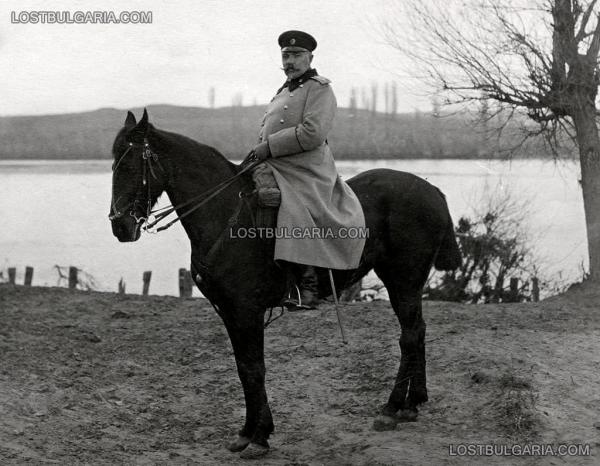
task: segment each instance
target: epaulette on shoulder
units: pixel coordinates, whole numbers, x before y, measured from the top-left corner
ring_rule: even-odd
[[[322,76],[316,75],[309,78],[318,82],[323,85],[325,85],[331,83],[331,81],[327,78]]]

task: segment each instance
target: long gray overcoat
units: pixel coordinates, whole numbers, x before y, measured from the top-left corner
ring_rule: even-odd
[[[259,135],[259,143],[267,139],[272,156],[267,162],[272,168],[281,192],[281,203],[277,220],[277,235],[274,258],[297,263],[335,269],[352,269],[358,266],[365,242],[365,221],[362,208],[355,194],[338,174],[333,157],[326,140],[332,125],[336,109],[336,100],[328,79],[320,76],[314,76],[292,91],[285,87],[271,100],[263,119]]]

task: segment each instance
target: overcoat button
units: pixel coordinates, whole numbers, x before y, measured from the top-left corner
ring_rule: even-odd
[[[290,97],[293,97],[293,93],[290,93]]]
[[[300,84],[299,87],[302,88],[303,88],[303,84]]]
[[[284,107],[284,111],[286,109],[288,109],[288,105],[284,105],[283,109]]]
[[[280,122],[281,123],[283,124],[284,123],[284,119],[281,119]]]

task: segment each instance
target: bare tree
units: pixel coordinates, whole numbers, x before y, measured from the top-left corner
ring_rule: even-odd
[[[216,93],[215,88],[213,85],[209,90],[208,97],[209,107],[211,108],[215,108],[215,101]]]
[[[231,103],[232,107],[239,107],[243,106],[243,95],[241,92],[237,92],[233,95]]]
[[[361,105],[363,109],[369,110],[370,108],[370,100],[367,91],[365,87],[361,87]]]
[[[394,15],[388,14],[382,22],[382,30],[388,42],[410,60],[414,75],[426,80],[445,97],[447,104],[466,103],[483,100],[495,101],[494,112],[507,112],[514,119],[523,113],[529,118],[519,120],[524,131],[522,142],[533,136],[543,136],[556,156],[566,134],[578,146],[590,261],[590,280],[600,282],[600,139],[598,134],[596,101],[600,75],[598,60],[600,49],[600,13],[596,0],[431,0],[424,2],[417,0],[403,0]]]
[[[432,107],[432,117],[437,118],[441,117],[441,106],[439,98],[435,96],[431,99]]]
[[[374,115],[377,111],[378,95],[378,85],[376,82],[372,82],[371,85],[371,111]]]
[[[394,118],[396,115],[398,107],[397,92],[397,86],[395,81],[393,81],[391,87],[391,94],[392,92],[391,99],[391,112]]]
[[[390,112],[390,88],[388,82],[385,82],[384,87],[383,94],[384,92],[384,104],[385,114],[389,114]]]
[[[349,108],[351,112],[351,114],[355,114],[357,109],[357,91],[355,87],[352,87],[350,93]]]
[[[440,157],[444,155],[444,148],[442,140],[440,120],[441,116],[441,106],[439,98],[435,95],[432,99],[431,123],[430,146],[433,156]]]

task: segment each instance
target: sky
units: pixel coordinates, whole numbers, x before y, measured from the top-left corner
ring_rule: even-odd
[[[430,108],[430,99],[424,91],[415,92],[414,88],[402,74],[402,60],[397,51],[385,44],[378,31],[377,22],[386,15],[393,0],[313,0],[291,1],[272,0],[122,1],[0,1],[0,115],[50,114],[91,110],[109,107],[123,109],[154,104],[169,104],[189,106],[209,106],[209,88],[215,87],[216,107],[231,105],[234,95],[241,93],[245,105],[267,103],[284,80],[277,37],[287,29],[300,29],[310,33],[319,41],[313,64],[320,74],[330,78],[340,106],[348,106],[351,87],[369,87],[376,81],[380,87],[395,80],[399,89],[399,111]],[[23,12],[40,11],[100,11],[152,11],[152,24],[26,24],[12,21]]]

